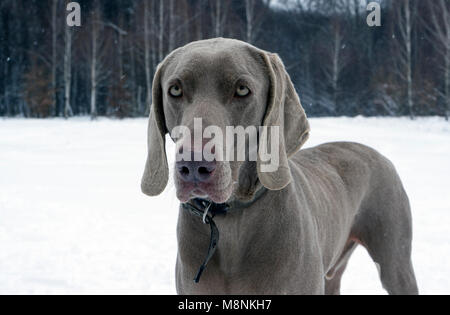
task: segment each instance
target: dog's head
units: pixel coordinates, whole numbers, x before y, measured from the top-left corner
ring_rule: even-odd
[[[215,39],[195,42],[174,51],[158,66],[153,85],[153,97],[148,132],[148,157],[141,187],[145,194],[152,196],[162,193],[168,182],[169,171],[165,148],[165,137],[168,132],[177,144],[177,162],[175,166],[175,181],[179,200],[184,203],[194,198],[208,199],[216,203],[224,203],[231,199],[250,200],[261,184],[270,190],[283,190],[292,180],[288,159],[300,149],[309,137],[309,124],[294,87],[279,57],[275,54],[268,53],[243,42],[229,39]]]

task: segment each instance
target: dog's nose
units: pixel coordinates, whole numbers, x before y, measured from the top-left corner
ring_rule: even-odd
[[[182,161],[176,163],[178,173],[183,181],[188,182],[205,182],[209,180],[216,169],[216,161],[209,162],[207,161]]]

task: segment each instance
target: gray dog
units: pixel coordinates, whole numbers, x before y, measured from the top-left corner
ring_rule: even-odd
[[[419,294],[411,260],[412,222],[410,207],[407,195],[392,163],[374,150],[362,145],[353,143],[333,143],[306,150],[300,150],[309,137],[310,127],[291,80],[278,56],[261,50],[241,41],[220,38],[192,43],[173,52],[161,63],[156,73],[153,88],[153,98],[148,131],[148,158],[142,183],[142,191],[149,196],[156,196],[164,190],[168,182],[169,171],[165,148],[165,136],[178,125],[194,129],[194,118],[202,118],[204,126],[278,126],[281,131],[279,137],[279,169],[271,173],[261,172],[262,161],[209,161],[177,162],[175,169],[175,180],[178,197],[182,203],[178,225],[177,291],[181,294],[339,294],[341,278],[352,253],[358,245],[364,246],[378,267],[383,286],[391,294]],[[197,274],[198,267],[204,260],[206,252],[208,257]]]

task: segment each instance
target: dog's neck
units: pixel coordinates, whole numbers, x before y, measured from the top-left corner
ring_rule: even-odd
[[[210,226],[210,244],[204,262],[200,267],[194,280],[197,284],[199,282],[203,272],[214,255],[217,249],[220,234],[214,219],[217,216],[226,216],[228,213],[243,210],[249,207],[266,193],[267,189],[262,186],[254,195],[251,201],[247,202],[238,200],[234,200],[224,204],[217,204],[207,200],[197,199],[192,200],[188,203],[182,205],[182,208],[195,217],[197,217],[202,220],[203,224],[206,224]]]

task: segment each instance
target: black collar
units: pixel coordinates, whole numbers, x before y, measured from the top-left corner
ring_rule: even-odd
[[[197,274],[194,280],[195,283],[199,283],[201,277],[209,262],[214,255],[217,249],[220,234],[216,224],[215,225],[214,218],[218,215],[227,215],[229,212],[247,208],[260,198],[267,190],[263,186],[255,195],[254,199],[249,202],[233,201],[229,203],[221,204],[217,204],[207,200],[201,199],[194,199],[188,203],[182,204],[182,207],[191,214],[202,219],[202,223],[210,226],[211,232],[210,243],[206,257]]]

